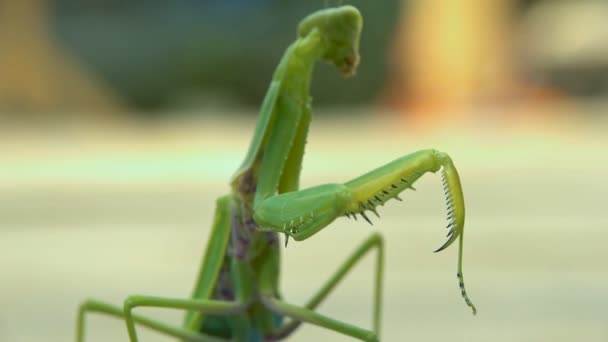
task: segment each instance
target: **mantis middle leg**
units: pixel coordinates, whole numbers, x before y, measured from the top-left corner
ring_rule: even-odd
[[[375,249],[377,250],[374,283],[374,296],[373,300],[374,304],[373,319],[373,331],[379,339],[380,332],[380,320],[382,301],[382,285],[384,261],[384,244],[381,235],[377,233],[374,233],[364,241],[342,264],[317,292],[308,301],[304,306],[305,309],[314,310],[331,292],[363,257]],[[270,337],[273,340],[279,340],[287,337],[298,328],[302,321],[294,320],[281,328],[277,333]]]
[[[378,341],[378,337],[376,333],[367,329],[365,329],[319,314],[312,310],[294,305],[278,299],[271,295],[265,295],[263,294],[260,299],[265,306],[270,310],[279,314],[284,315],[298,321],[302,321],[329,329],[358,339],[364,341]]]

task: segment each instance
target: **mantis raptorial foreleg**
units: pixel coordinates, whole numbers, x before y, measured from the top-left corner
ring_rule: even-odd
[[[371,223],[365,211],[371,211],[377,214],[376,208],[393,198],[398,199],[401,192],[412,187],[413,183],[427,172],[437,172],[441,168],[448,211],[448,239],[436,252],[443,250],[460,237],[461,247],[462,243],[465,213],[464,201],[459,177],[451,159],[447,154],[434,150],[422,150],[403,157],[343,184],[326,184],[306,189],[273,196],[259,202],[254,209],[256,220],[263,229],[284,233],[287,240],[290,236],[297,240],[306,239],[324,228],[340,216],[354,216],[358,214]],[[458,273],[459,283],[463,297],[475,314],[476,309],[469,299],[465,291],[462,273],[462,247],[459,251]]]

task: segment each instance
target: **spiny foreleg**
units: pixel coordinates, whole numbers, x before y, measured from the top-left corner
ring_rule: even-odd
[[[273,196],[258,203],[254,209],[254,218],[261,229],[281,232],[298,240],[303,240],[313,235],[341,216],[356,217],[357,213],[371,223],[366,211],[377,213],[377,208],[392,199],[400,200],[399,194],[407,189],[413,189],[413,184],[427,172],[436,172],[441,170],[448,213],[448,239],[436,252],[443,250],[452,244],[459,237],[458,278],[463,297],[475,315],[476,309],[466,294],[462,272],[462,249],[465,214],[464,198],[458,173],[451,159],[447,154],[434,150],[422,150],[405,156],[343,184],[326,184],[306,189]]]

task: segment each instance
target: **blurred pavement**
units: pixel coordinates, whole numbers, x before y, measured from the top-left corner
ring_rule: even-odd
[[[389,203],[378,211],[382,217],[372,226],[342,218],[308,241],[290,243],[283,253],[282,287],[285,298],[294,303],[303,303],[352,249],[372,231],[382,231],[387,243],[382,341],[582,341],[593,342],[608,341],[608,277],[607,146],[607,122],[572,122],[552,127],[540,125],[523,129],[490,124],[473,128],[445,129],[426,135],[424,129],[399,128],[403,123],[346,116],[315,115],[304,162],[303,187],[325,182],[345,181],[409,152],[433,146],[452,155],[462,179],[467,207],[464,274],[467,291],[480,312],[474,318],[460,296],[456,276],[457,246],[435,255],[431,252],[444,242],[445,209],[438,175],[427,175],[417,185],[418,192],[404,192],[404,202]],[[207,236],[215,198],[227,192],[229,178],[244,156],[254,121],[236,118],[117,129],[83,127],[71,130],[36,132],[3,132],[0,143],[0,341],[72,341],[78,302],[91,296],[119,304],[127,295],[138,293],[182,298],[190,293]],[[360,326],[371,326],[372,259],[364,260],[321,308],[321,312]],[[88,341],[127,341],[124,323],[95,314],[88,321]],[[345,337],[306,324],[289,341],[351,341]],[[178,324],[183,314],[175,310],[139,310]],[[172,340],[141,329],[141,341],[168,341]]]

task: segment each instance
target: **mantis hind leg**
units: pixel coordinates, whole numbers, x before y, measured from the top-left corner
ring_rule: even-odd
[[[271,311],[291,318],[297,321],[305,322],[319,326],[365,341],[378,341],[378,337],[375,332],[362,328],[325,316],[307,308],[297,306],[278,299],[270,294],[260,296],[261,302]]]
[[[384,244],[381,235],[377,233],[374,233],[364,241],[342,264],[335,272],[308,301],[303,307],[312,311],[326,298],[337,285],[364,256],[375,249],[377,250],[374,285],[374,294],[373,331],[378,339],[380,334],[380,321],[382,301],[382,285],[384,261]],[[272,336],[270,336],[271,340],[279,340],[287,337],[298,328],[302,321],[294,320],[284,326]]]
[[[135,323],[166,335],[178,338],[184,341],[199,342],[226,342],[227,340],[189,330],[184,328],[173,326],[166,323],[137,314],[133,314],[132,318]],[[78,314],[77,323],[76,342],[84,342],[85,332],[85,315],[88,313],[99,313],[115,317],[121,319],[125,319],[125,313],[121,307],[95,300],[87,300],[80,305]]]

